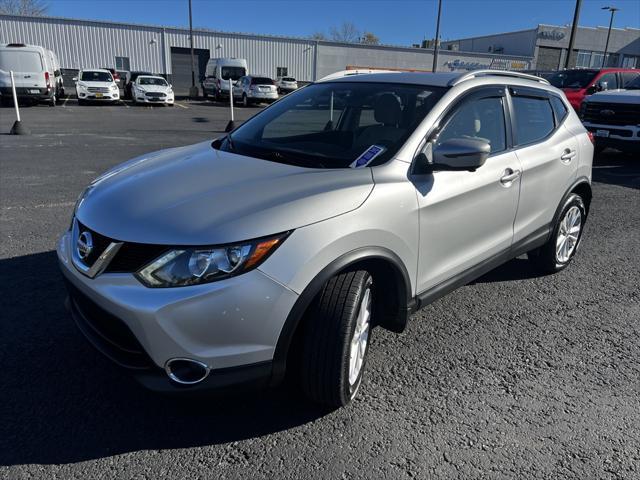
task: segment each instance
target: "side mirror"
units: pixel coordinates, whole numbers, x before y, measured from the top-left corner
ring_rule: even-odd
[[[433,152],[433,170],[467,170],[472,171],[484,165],[490,153],[490,144],[484,140],[473,138],[453,138],[442,143],[434,147]]]

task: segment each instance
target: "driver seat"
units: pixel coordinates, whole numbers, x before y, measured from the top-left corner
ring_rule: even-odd
[[[399,98],[392,93],[386,93],[379,96],[376,100],[374,106],[374,120],[380,124],[365,127],[357,137],[357,144],[363,146],[367,147],[371,145],[378,144],[385,140],[387,144],[396,142],[404,133],[403,129],[398,128],[402,114],[402,110]]]

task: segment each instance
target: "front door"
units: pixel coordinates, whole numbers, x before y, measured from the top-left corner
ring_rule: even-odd
[[[513,240],[513,226],[518,206],[521,168],[517,156],[510,150],[507,132],[505,92],[503,88],[487,88],[473,93],[462,99],[442,121],[443,126],[436,138],[430,141],[432,148],[436,148],[441,142],[454,138],[477,138],[489,141],[492,153],[484,165],[475,171],[436,171],[431,174],[413,176],[412,181],[416,188],[420,213],[420,248],[418,265],[417,292],[421,293],[458,274],[510,248]]]

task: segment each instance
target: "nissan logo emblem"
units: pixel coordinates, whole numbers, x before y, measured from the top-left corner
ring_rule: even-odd
[[[85,260],[89,257],[94,247],[91,233],[88,231],[83,231],[79,236],[77,240],[76,245],[77,253],[80,259]]]

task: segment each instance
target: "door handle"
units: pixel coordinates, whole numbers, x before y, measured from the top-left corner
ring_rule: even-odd
[[[568,163],[576,156],[576,152],[575,150],[571,150],[567,148],[561,156],[560,158],[562,162]]]
[[[503,185],[508,186],[514,181],[519,178],[521,174],[521,170],[513,170],[509,168],[504,171],[503,175],[500,179],[500,181]]]

